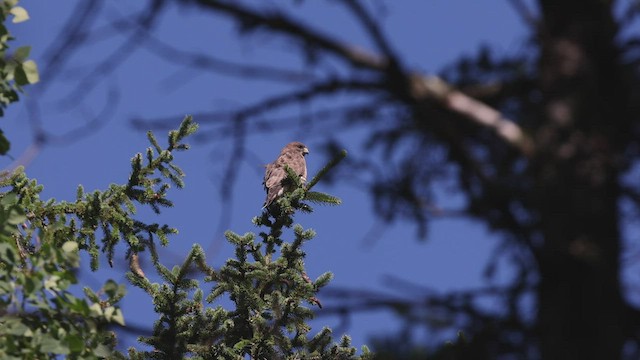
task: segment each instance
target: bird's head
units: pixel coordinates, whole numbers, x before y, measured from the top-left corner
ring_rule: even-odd
[[[303,156],[305,156],[309,153],[309,149],[303,143],[299,142],[292,142],[287,145],[283,151],[286,149],[290,149],[299,152],[301,152]]]

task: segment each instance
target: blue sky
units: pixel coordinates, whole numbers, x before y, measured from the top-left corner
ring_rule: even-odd
[[[77,2],[48,2],[24,0],[20,3],[29,11],[32,20],[12,27],[17,40],[15,45],[32,45],[32,59],[39,64],[43,83],[28,88],[25,97],[32,99],[12,106],[1,124],[12,143],[11,155],[18,157],[31,145],[33,130],[28,119],[37,105],[45,130],[54,134],[62,134],[87,122],[105,109],[113,113],[100,129],[75,139],[47,146],[27,165],[27,174],[46,186],[43,196],[64,200],[74,200],[76,185],[81,183],[87,191],[126,181],[131,157],[147,147],[145,133],[131,128],[130,119],[175,116],[177,126],[183,114],[230,109],[287,89],[286,85],[265,81],[250,81],[206,71],[194,72],[161,59],[146,49],[135,49],[117,70],[86,91],[74,92],[77,83],[126,40],[125,32],[106,31],[74,54],[64,68],[48,73],[43,59]],[[317,207],[315,214],[297,216],[298,223],[316,230],[317,236],[306,249],[308,274],[313,278],[328,270],[334,273],[332,285],[357,289],[373,289],[403,296],[385,281],[390,275],[437,291],[442,291],[482,285],[482,269],[496,240],[482,225],[462,219],[434,219],[430,226],[427,241],[418,241],[410,223],[400,223],[387,227],[378,240],[372,243],[362,241],[369,230],[377,223],[368,195],[350,186],[339,185],[329,188],[320,183],[317,188],[342,198],[343,205],[336,207]],[[232,143],[223,139],[195,143],[191,151],[176,156],[176,161],[187,172],[186,189],[171,191],[176,208],[164,211],[158,221],[167,222],[180,230],[161,257],[169,264],[179,263],[193,243],[201,243],[208,252],[208,262],[216,267],[232,255],[230,246],[221,242],[218,224],[222,214],[229,214],[229,229],[239,233],[258,230],[249,222],[260,210],[264,197],[261,165],[273,160],[283,145],[292,140],[304,141],[312,151],[307,160],[310,174],[315,174],[323,165],[321,156],[314,156],[314,146],[320,144],[323,134],[312,134],[293,128],[290,132],[251,135],[245,140],[251,156],[238,164],[239,174],[233,189],[233,207],[222,206],[219,189]],[[406,60],[406,64],[425,73],[434,73],[463,54],[473,54],[481,44],[488,44],[499,53],[513,53],[523,50],[526,29],[507,1],[443,0],[387,2],[384,25],[395,48]],[[183,50],[210,54],[227,60],[280,66],[303,71],[305,66],[284,41],[261,35],[239,39],[231,23],[208,13],[172,5],[161,20],[154,36]],[[270,1],[269,6],[286,8],[315,26],[367,49],[371,47],[364,35],[341,7],[330,1],[307,1],[295,6],[289,1]],[[355,315],[345,333],[352,335],[355,346],[366,344],[369,336],[388,333],[398,327],[392,314],[367,314]],[[126,321],[137,324],[151,324],[153,313],[149,298],[129,286],[129,295],[122,304]],[[103,31],[114,20],[135,12],[146,2],[105,1],[93,31]],[[108,277],[124,282],[123,273],[108,269],[82,278],[95,287]],[[358,154],[362,132],[333,133],[349,145],[348,151]],[[463,202],[459,194],[443,191],[438,194],[440,205],[454,205]],[[313,323],[317,332],[323,325],[336,326],[340,319],[321,317]],[[5,158],[1,166],[9,166],[11,161]],[[157,131],[159,138],[164,139],[164,132]],[[142,212],[141,216],[150,217],[150,212]]]

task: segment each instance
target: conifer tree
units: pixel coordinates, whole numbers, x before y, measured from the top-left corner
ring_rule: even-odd
[[[313,308],[321,305],[315,294],[333,278],[328,271],[312,282],[305,273],[303,244],[315,237],[315,231],[293,224],[293,216],[297,211],[312,212],[309,202],[324,204],[340,204],[339,199],[327,194],[310,191],[320,178],[347,154],[343,153],[329,164],[307,185],[301,183],[299,177],[289,170],[287,180],[293,182],[295,190],[282,196],[259,216],[253,219],[254,224],[263,228],[259,234],[249,233],[242,235],[229,231],[224,235],[235,248],[235,258],[227,260],[221,268],[215,269],[206,263],[203,250],[198,244],[194,246],[182,265],[170,270],[156,261],[156,269],[164,280],[164,284],[152,283],[146,278],[132,272],[127,275],[133,284],[142,288],[153,298],[156,311],[160,314],[151,337],[140,337],[141,341],[153,347],[151,351],[130,350],[129,354],[132,359],[154,358],[159,359],[173,359],[187,357],[207,359],[241,359],[247,356],[253,359],[363,359],[371,357],[365,346],[360,357],[345,335],[337,344],[333,342],[330,328],[324,328],[313,335],[307,321],[313,317]],[[227,310],[223,306],[207,307],[222,297],[228,297],[235,306]],[[213,286],[207,296],[196,279],[199,272],[205,275],[204,282]],[[293,239],[287,241],[287,232]]]
[[[293,216],[297,211],[312,212],[311,202],[322,204],[340,204],[339,198],[310,190],[323,175],[343,157],[345,153],[328,165],[306,186],[289,170],[288,180],[294,183],[295,190],[283,196],[252,221],[264,229],[257,235],[249,233],[242,235],[229,231],[224,235],[235,248],[235,256],[218,269],[207,264],[201,246],[195,244],[182,265],[169,269],[162,264],[156,251],[156,243],[168,245],[167,235],[178,232],[167,225],[148,223],[136,218],[136,204],[150,207],[158,213],[163,206],[174,205],[165,197],[171,183],[182,188],[182,171],[173,162],[173,152],[189,148],[182,140],[197,129],[197,125],[187,116],[178,130],[169,132],[168,146],[162,149],[152,133],[148,136],[152,146],[147,149],[146,162],[141,154],[134,156],[128,182],[122,185],[112,184],[107,190],[87,193],[79,185],[75,202],[43,200],[38,197],[44,187],[27,177],[22,169],[5,175],[0,184],[4,191],[0,196],[0,219],[3,226],[0,235],[0,311],[0,354],[4,358],[53,358],[64,355],[74,358],[126,357],[114,350],[117,342],[110,325],[125,326],[125,318],[117,303],[125,296],[125,286],[109,279],[101,289],[93,290],[84,286],[85,298],[77,297],[71,289],[78,284],[76,273],[81,268],[79,252],[84,251],[90,255],[90,268],[94,270],[100,266],[100,253],[112,264],[117,243],[124,242],[128,249],[125,254],[131,261],[131,270],[126,276],[132,284],[145,290],[151,297],[159,317],[154,326],[152,336],[138,338],[152,350],[129,349],[130,359],[171,359],[190,358],[213,359],[239,359],[248,356],[253,359],[357,359],[371,356],[365,346],[359,356],[346,335],[335,344],[328,327],[313,334],[307,321],[313,317],[313,309],[321,304],[316,295],[333,277],[328,271],[312,282],[305,273],[303,244],[315,237],[315,231],[293,224]],[[151,255],[152,262],[163,283],[151,283],[138,264],[137,254],[147,250]],[[234,306],[228,309],[216,303],[222,296],[230,299]],[[202,288],[198,279],[203,277],[207,292]]]
[[[28,178],[21,167],[12,173],[5,173],[0,180],[0,222],[2,226],[0,234],[0,359],[53,358],[62,354],[72,358],[99,358],[114,356],[116,338],[109,325],[126,325],[118,303],[125,295],[125,286],[108,279],[101,289],[83,288],[84,298],[75,295],[78,281],[76,274],[81,268],[79,252],[84,251],[90,255],[90,270],[98,270],[100,254],[104,254],[111,265],[115,254],[116,243],[123,242],[127,245],[126,255],[132,262],[132,270],[141,277],[142,273],[137,263],[137,253],[149,248],[154,258],[156,241],[163,245],[168,243],[167,235],[177,232],[167,225],[148,223],[136,218],[136,204],[150,207],[158,213],[163,206],[172,206],[172,202],[165,197],[171,183],[182,188],[182,172],[173,162],[173,152],[189,148],[180,141],[196,130],[197,125],[187,116],[178,130],[169,132],[168,146],[163,150],[150,132],[149,138],[153,146],[147,149],[146,164],[141,153],[132,158],[132,171],[126,184],[111,184],[107,190],[87,193],[79,185],[75,202],[39,199],[44,186]]]
[[[108,279],[100,289],[80,288],[78,272],[99,269],[103,257],[111,267],[116,256],[125,257],[131,261],[127,279],[150,295],[159,317],[153,326],[153,335],[139,338],[150,350],[129,349],[128,354],[131,359],[342,359],[370,358],[366,346],[358,356],[347,335],[335,343],[328,327],[314,333],[307,322],[313,317],[314,308],[321,304],[316,295],[333,277],[328,271],[313,281],[305,274],[303,244],[315,237],[315,231],[293,224],[293,216],[297,211],[312,212],[309,202],[321,204],[340,204],[339,199],[327,194],[311,191],[312,187],[345,156],[344,152],[328,165],[307,185],[288,169],[288,179],[294,190],[280,198],[252,222],[263,229],[257,236],[251,232],[241,235],[229,231],[224,235],[235,249],[235,257],[216,269],[207,263],[201,245],[194,245],[182,265],[169,269],[161,263],[155,247],[168,245],[168,236],[178,231],[168,225],[145,221],[137,215],[138,207],[149,207],[159,215],[161,208],[174,206],[166,195],[171,186],[182,188],[184,172],[174,163],[174,154],[190,147],[183,141],[197,130],[198,125],[188,115],[177,129],[169,132],[166,146],[162,147],[153,134],[147,133],[151,147],[131,158],[131,174],[126,182],[88,193],[79,185],[73,202],[41,199],[42,185],[27,176],[23,168],[0,174],[0,359],[54,359],[62,356],[73,359],[126,358],[125,354],[116,351],[117,337],[113,327],[126,327],[125,316],[117,303],[126,295],[125,285]],[[29,47],[16,49],[10,61],[0,60],[0,116],[4,107],[17,100],[22,86],[38,81],[37,67],[28,59]],[[17,5],[17,0],[5,0],[0,3],[0,50],[2,60],[11,38],[3,22],[12,14],[16,23],[28,19],[27,11]],[[139,254],[147,251],[163,283],[152,283],[139,264]],[[0,133],[0,155],[9,150],[9,141]],[[225,309],[218,301],[225,296],[234,306]],[[118,244],[124,244],[126,250],[118,255]],[[88,254],[88,263],[82,261],[81,252]],[[202,288],[200,278],[208,290]]]

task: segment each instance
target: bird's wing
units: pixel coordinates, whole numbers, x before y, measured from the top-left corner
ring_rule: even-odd
[[[282,181],[282,180],[286,178],[286,172],[284,167],[277,164],[269,164],[266,171],[265,175],[264,184],[265,189],[270,189],[276,186],[280,186]]]
[[[306,162],[304,156],[301,154],[296,154],[298,155],[293,157],[288,165],[296,174],[302,178],[303,182],[306,181],[307,175],[307,171]]]

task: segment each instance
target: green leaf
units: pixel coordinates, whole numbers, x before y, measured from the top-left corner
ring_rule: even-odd
[[[94,303],[89,307],[93,316],[102,316],[103,314],[102,308],[101,308],[100,304],[96,303]]]
[[[41,282],[37,280],[40,280],[38,279],[34,279],[34,277],[30,276],[26,278],[24,282],[24,292],[27,296],[41,289]]]
[[[63,354],[69,354],[69,348],[63,344],[60,340],[54,338],[48,334],[42,334],[39,340],[40,346],[40,351],[44,353]]]
[[[89,307],[86,301],[82,299],[76,298],[75,298],[70,302],[69,307],[70,309],[84,316],[88,316],[90,312]]]
[[[78,246],[77,242],[73,241],[66,241],[62,246],[63,251],[67,252],[68,253],[74,252],[78,250]]]
[[[32,334],[31,329],[27,326],[21,322],[19,318],[4,318],[2,326],[2,333],[10,335],[23,336],[31,336]]]
[[[18,197],[16,193],[11,192],[9,193],[5,193],[0,199],[0,205],[1,205],[6,208],[17,203],[18,199]]]
[[[14,72],[14,79],[17,85],[20,86],[28,85],[29,83],[25,70],[22,65],[20,65],[15,67]]]
[[[103,287],[104,292],[110,297],[114,297],[118,291],[119,287],[117,283],[111,279],[110,280],[109,278]]]
[[[93,302],[96,303],[100,301],[100,299],[96,293],[90,288],[85,286],[83,289],[83,291],[86,297]]]
[[[84,342],[81,336],[75,334],[73,335],[69,335],[65,338],[65,342],[69,350],[73,353],[81,353],[84,348]]]
[[[13,57],[17,62],[21,63],[25,61],[29,56],[30,55],[31,47],[29,46],[23,46],[18,48],[17,48],[13,55]]]
[[[59,279],[60,281],[60,277],[57,275],[52,275],[51,277],[46,280],[45,279],[44,286],[47,290],[51,290],[55,291],[60,290],[58,284]]]
[[[111,321],[112,321],[122,326],[125,326],[125,320],[121,310],[118,308],[116,308],[111,317]]]
[[[14,17],[12,21],[14,23],[18,23],[26,21],[30,18],[28,13],[27,10],[22,7],[18,6],[16,6],[12,8],[11,7],[10,12]]]
[[[0,155],[4,155],[9,151],[10,147],[10,143],[1,130],[0,131]]]
[[[93,355],[94,355],[100,358],[109,358],[112,354],[112,349],[107,346],[103,344],[99,344],[93,351]]]
[[[27,81],[28,84],[34,84],[38,82],[39,82],[39,74],[37,64],[32,60],[27,60],[22,64],[22,68],[25,74]]]
[[[9,211],[8,216],[6,220],[7,223],[13,225],[17,225],[22,223],[26,220],[26,216],[21,208],[17,207],[18,206],[14,206],[9,209]]]
[[[251,344],[251,340],[247,339],[237,342],[233,347],[235,349],[233,350],[240,351],[246,347],[250,346]]]
[[[2,263],[14,264],[17,258],[17,250],[6,242],[0,242],[0,260],[2,260]]]

